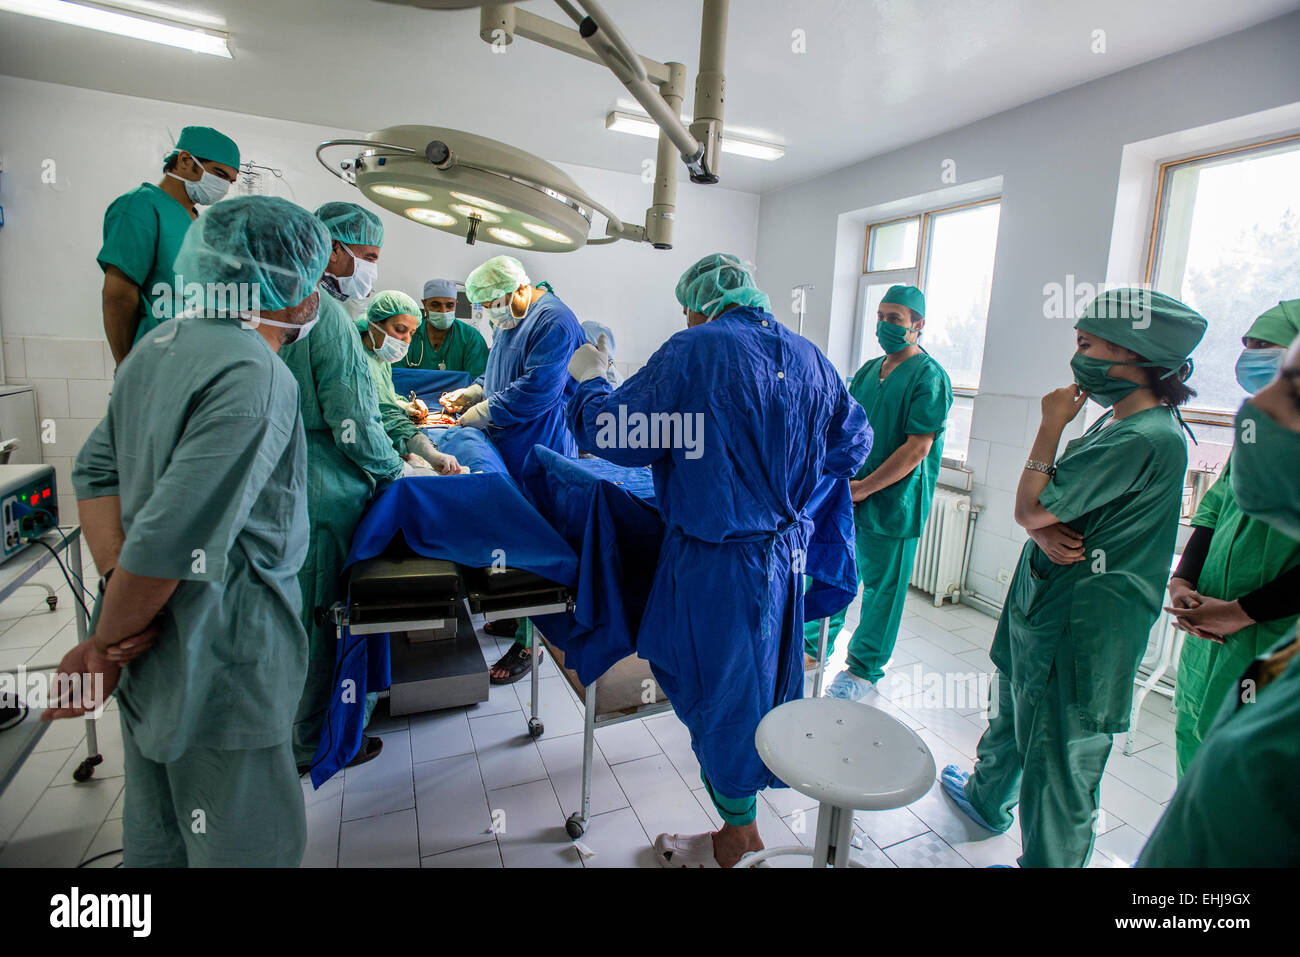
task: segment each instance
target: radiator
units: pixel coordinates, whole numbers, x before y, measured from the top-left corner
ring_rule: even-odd
[[[971,498],[969,494],[938,487],[935,491],[930,510],[920,537],[911,577],[910,584],[932,595],[936,607],[949,597],[955,604],[960,597],[968,542],[968,531],[971,518]]]

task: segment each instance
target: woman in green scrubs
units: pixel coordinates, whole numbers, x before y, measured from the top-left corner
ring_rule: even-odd
[[[1293,635],[1256,660],[1233,687],[1138,860],[1140,867],[1300,866],[1300,706],[1300,641]],[[1300,344],[1293,345],[1277,378],[1248,401],[1238,414],[1232,478],[1233,494],[1244,514],[1295,540],[1300,540]]]
[[[1300,609],[1300,542],[1279,530],[1242,512],[1232,491],[1231,459],[1203,500],[1191,523],[1196,527],[1169,585],[1170,605],[1179,627],[1188,632],[1179,661],[1175,688],[1176,722],[1176,769],[1181,778],[1239,676],[1251,662],[1294,631]],[[1243,338],[1245,349],[1237,364],[1237,379],[1245,392],[1254,393],[1273,379],[1285,352],[1300,331],[1300,299],[1281,303],[1258,318]]]
[[[488,348],[482,335],[471,325],[455,318],[457,287],[453,281],[445,279],[434,279],[426,282],[423,292],[424,317],[420,327],[412,337],[408,351],[400,361],[405,368],[467,372],[473,379],[482,376],[486,368]]]
[[[972,775],[950,765],[941,773],[944,790],[977,824],[1001,833],[1012,825],[1011,809],[1019,802],[1024,867],[1084,867],[1091,856],[1102,776],[1114,734],[1127,730],[1135,675],[1157,615],[1175,545],[1187,462],[1186,442],[1177,408],[1195,394],[1183,382],[1191,373],[1190,355],[1204,334],[1206,320],[1182,303],[1158,293],[1121,289],[1098,295],[1077,323],[1077,351],[1071,362],[1076,384],[1050,393],[1042,399],[1043,418],[1016,493],[1015,519],[1030,535],[1016,568],[990,653],[997,670],[989,727],[980,741]],[[1061,435],[1089,398],[1112,410],[1056,457]]]

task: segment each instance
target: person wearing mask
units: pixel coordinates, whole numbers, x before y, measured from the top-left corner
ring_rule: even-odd
[[[714,253],[694,263],[680,278],[675,293],[689,324],[660,347],[641,370],[614,392],[605,376],[610,358],[596,345],[584,344],[573,357],[568,371],[579,384],[567,418],[582,446],[619,465],[650,467],[666,532],[636,647],[689,731],[706,789],[725,825],[717,832],[687,836],[661,833],[653,845],[661,865],[675,867],[730,867],[763,846],[756,822],[758,791],[776,782],[757,753],[753,737],[760,719],[773,708],[802,695],[803,560],[813,525],[806,510],[823,475],[848,479],[866,458],[871,434],[863,411],[848,393],[835,368],[816,347],[772,318],[768,297],[754,285],[749,269],[732,256]],[[625,408],[627,417],[665,414],[701,424],[695,442],[673,441],[646,448],[609,436],[609,418],[620,419]]]
[[[317,285],[331,245],[323,225],[306,211],[283,199],[252,196],[223,201],[188,232],[174,264],[190,283],[255,285],[259,312],[232,312],[208,293],[203,302],[136,344],[120,370],[107,413],[77,455],[73,476],[83,534],[103,577],[90,638],[66,653],[58,669],[62,675],[96,674],[119,702],[126,794],[122,820],[123,863],[130,867],[297,867],[307,844],[305,808],[291,743],[294,708],[304,681],[307,645],[296,574],[307,552],[306,478],[307,458],[296,384],[275,353],[287,342],[308,340],[318,309]],[[63,700],[43,715],[46,720],[82,714],[87,701]]]
[[[457,288],[455,281],[444,279],[432,279],[424,284],[422,300],[423,319],[419,329],[412,337],[408,351],[401,361],[403,367],[430,370],[466,372],[476,379],[485,373],[489,349],[481,333],[470,324],[456,318]]]
[[[398,454],[417,467],[427,467],[441,474],[460,474],[462,470],[455,458],[438,450],[427,436],[414,424],[409,413],[409,405],[396,394],[392,378],[391,366],[406,355],[413,335],[418,335],[419,321],[419,307],[414,299],[399,291],[384,291],[375,296],[368,307],[366,317],[356,320],[355,325],[365,352],[377,396],[381,421]]]
[[[861,701],[882,677],[896,643],[919,538],[928,514],[940,468],[947,417],[953,401],[950,379],[942,367],[918,343],[925,324],[925,299],[918,287],[897,284],[888,290],[878,306],[876,337],[885,354],[866,363],[854,376],[848,390],[865,411],[874,435],[872,449],[858,476],[850,484],[855,510],[856,560],[863,593],[859,623],[850,640],[846,668],[832,680],[825,696]],[[820,621],[805,624],[805,666],[815,665],[819,648]],[[827,657],[845,621],[846,610],[829,619]]]
[[[136,341],[172,315],[176,297],[184,292],[175,288],[174,260],[191,223],[197,218],[197,205],[211,205],[224,197],[239,175],[240,151],[233,140],[210,127],[188,126],[182,130],[175,149],[164,159],[163,177],[157,184],[145,183],[115,199],[107,209],[103,224],[103,243],[96,259],[104,275],[101,300],[104,330],[116,364],[120,365]]]
[[[1138,858],[1138,867],[1300,867],[1300,805],[1294,798],[1300,791],[1300,639],[1293,630],[1249,665],[1229,689],[1217,717],[1185,771],[1174,794]],[[1252,520],[1263,522],[1292,541],[1300,540],[1300,343],[1297,339],[1286,354],[1277,377],[1257,391],[1237,413],[1231,475],[1232,493],[1241,512]]]
[[[342,301],[370,296],[383,239],[383,225],[376,214],[351,203],[329,202],[314,211],[331,236],[332,245],[322,285],[320,326],[309,340],[284,347],[280,355],[298,383],[308,453],[307,506],[310,529],[309,552],[299,575],[303,599],[302,621],[309,637],[308,670],[294,728],[294,754],[301,770],[308,770],[316,757],[331,696],[337,644],[333,626],[317,619],[317,609],[329,609],[340,597],[339,581],[355,530],[377,489],[403,475],[403,462],[384,429],[374,383],[361,342]],[[359,764],[377,757],[383,747],[380,738],[365,736],[352,763]],[[365,718],[368,722],[378,693],[366,694]]]
[[[442,402],[451,412],[462,412],[457,425],[485,430],[498,450],[511,476],[519,478],[526,457],[536,444],[575,459],[579,448],[565,421],[565,410],[576,387],[567,366],[575,351],[586,342],[586,335],[572,311],[552,291],[532,284],[518,259],[504,255],[491,258],[473,271],[466,280],[466,294],[472,303],[482,303],[496,331],[484,375],[471,386],[444,394]],[[529,654],[520,623],[513,646],[491,669],[490,680],[497,685],[516,681],[530,669]]]
[[[1076,324],[1077,350],[1070,363],[1076,383],[1043,396],[1041,423],[1015,497],[1014,518],[1030,535],[1013,576],[990,654],[997,670],[987,729],[980,740],[973,774],[949,764],[940,775],[943,789],[964,813],[990,831],[1007,831],[1018,802],[1024,867],[1083,867],[1092,855],[1101,781],[1114,736],[1128,729],[1135,675],[1159,611],[1177,536],[1188,453],[1178,407],[1196,394],[1184,383],[1192,371],[1191,354],[1207,328],[1204,318],[1178,300],[1146,290],[1115,289],[1096,296]],[[1090,398],[1110,411],[1056,456],[1062,434]]]
[[[1176,772],[1181,778],[1224,702],[1247,665],[1294,631],[1300,611],[1300,541],[1242,512],[1233,493],[1231,458],[1191,519],[1194,530],[1168,587],[1171,613],[1177,626],[1188,633],[1179,659],[1175,689]],[[1238,382],[1248,394],[1254,394],[1274,379],[1288,348],[1300,331],[1300,300],[1290,300],[1262,314],[1247,331],[1236,369]]]

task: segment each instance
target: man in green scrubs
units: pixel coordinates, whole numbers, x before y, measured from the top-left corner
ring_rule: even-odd
[[[1205,496],[1191,523],[1195,529],[1169,585],[1170,605],[1179,627],[1187,631],[1179,661],[1175,688],[1176,722],[1176,771],[1181,778],[1235,683],[1250,663],[1294,631],[1300,610],[1300,543],[1272,526],[1243,514],[1232,491],[1231,460]],[[1273,378],[1285,352],[1300,331],[1300,299],[1281,303],[1259,317],[1242,338],[1246,348],[1237,364],[1237,377],[1244,390],[1252,394]]]
[[[446,279],[432,279],[424,284],[422,302],[424,314],[422,325],[412,338],[406,355],[400,360],[405,367],[435,370],[467,372],[474,379],[483,375],[486,368],[488,347],[481,333],[471,325],[456,318],[457,288],[453,281]]]
[[[826,696],[860,701],[884,675],[884,668],[894,650],[919,538],[927,516],[942,460],[943,437],[952,400],[951,382],[944,369],[917,343],[924,325],[925,303],[923,294],[914,286],[893,285],[878,306],[876,336],[885,354],[866,363],[855,375],[848,390],[865,411],[874,435],[872,449],[858,476],[850,483],[855,509],[856,559],[863,592],[860,620],[850,640],[847,667],[827,686]],[[808,662],[815,661],[818,650],[820,621],[805,623],[805,652]],[[827,656],[846,618],[842,611],[829,620]]]
[[[332,202],[319,207],[315,214],[328,228],[333,246],[321,285],[320,325],[306,341],[285,347],[280,355],[297,381],[307,444],[307,507],[310,526],[309,552],[299,575],[303,600],[302,621],[309,637],[308,672],[294,727],[294,754],[300,769],[307,770],[316,755],[331,694],[336,652],[334,626],[316,622],[316,609],[329,609],[340,597],[339,579],[355,532],[366,506],[378,488],[402,476],[403,463],[382,425],[374,383],[355,327],[341,301],[369,294],[383,240],[383,226],[377,215],[352,203]],[[353,763],[361,763],[379,755],[382,741],[366,736]],[[370,691],[365,705],[367,721],[378,695]]]
[[[1177,406],[1196,394],[1182,383],[1191,374],[1190,356],[1207,328],[1204,318],[1176,299],[1143,290],[1117,289],[1096,297],[1076,324],[1078,349],[1070,361],[1076,384],[1049,393],[1042,399],[1042,419],[1015,496],[1014,519],[1030,534],[1012,579],[989,655],[997,669],[987,728],[979,743],[973,775],[950,764],[940,775],[944,790],[963,812],[989,831],[1007,831],[1018,802],[1024,867],[1085,867],[1092,853],[1101,781],[1114,735],[1128,729],[1135,675],[1156,619],[1177,535],[1187,461],[1186,441]],[[1112,410],[1056,456],[1062,434],[1089,398]]]
[[[1212,727],[1197,752],[1139,858],[1140,867],[1223,867],[1300,866],[1300,742],[1300,640],[1293,634],[1259,658],[1233,684]],[[1293,344],[1276,379],[1244,404],[1237,417],[1232,482],[1234,496],[1244,514],[1295,540],[1300,540],[1300,344]]]
[[[184,289],[177,290],[173,263],[191,222],[197,217],[196,204],[211,204],[222,198],[239,173],[240,155],[236,142],[213,128],[192,126],[183,128],[174,150],[164,159],[164,176],[157,184],[145,183],[114,200],[106,212],[103,224],[103,242],[97,260],[105,275],[102,293],[103,324],[116,363],[120,365],[135,342],[173,314],[177,297],[184,296]]]
[[[355,322],[376,390],[381,421],[398,454],[417,467],[430,467],[440,474],[458,474],[462,471],[455,457],[440,452],[413,421],[409,412],[410,406],[395,393],[390,364],[399,361],[407,351],[411,337],[417,333],[419,308],[414,299],[399,291],[385,291],[376,295],[367,309],[367,315]]]
[[[126,793],[122,824],[126,866],[296,867],[306,842],[305,808],[291,747],[292,720],[305,672],[307,639],[298,618],[301,603],[296,574],[307,550],[306,452],[296,384],[275,353],[282,343],[310,328],[319,301],[315,288],[329,252],[329,235],[312,215],[283,199],[256,196],[223,202],[190,231],[176,259],[176,267],[197,282],[257,284],[260,306],[257,322],[245,321],[206,296],[196,315],[173,321],[168,331],[138,343],[122,366],[107,412],[77,456],[73,477],[84,536],[104,579],[91,638],[66,654],[58,670],[65,675],[98,674],[120,704]],[[72,717],[84,710],[65,699],[44,718]]]

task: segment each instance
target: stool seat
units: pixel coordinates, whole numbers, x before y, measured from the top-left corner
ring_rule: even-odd
[[[934,784],[936,773],[935,761],[923,740],[902,722],[880,710],[860,703],[832,698],[806,698],[787,702],[767,714],[756,729],[755,744],[764,764],[791,788],[823,803],[845,809],[886,810],[907,806],[923,796]]]

